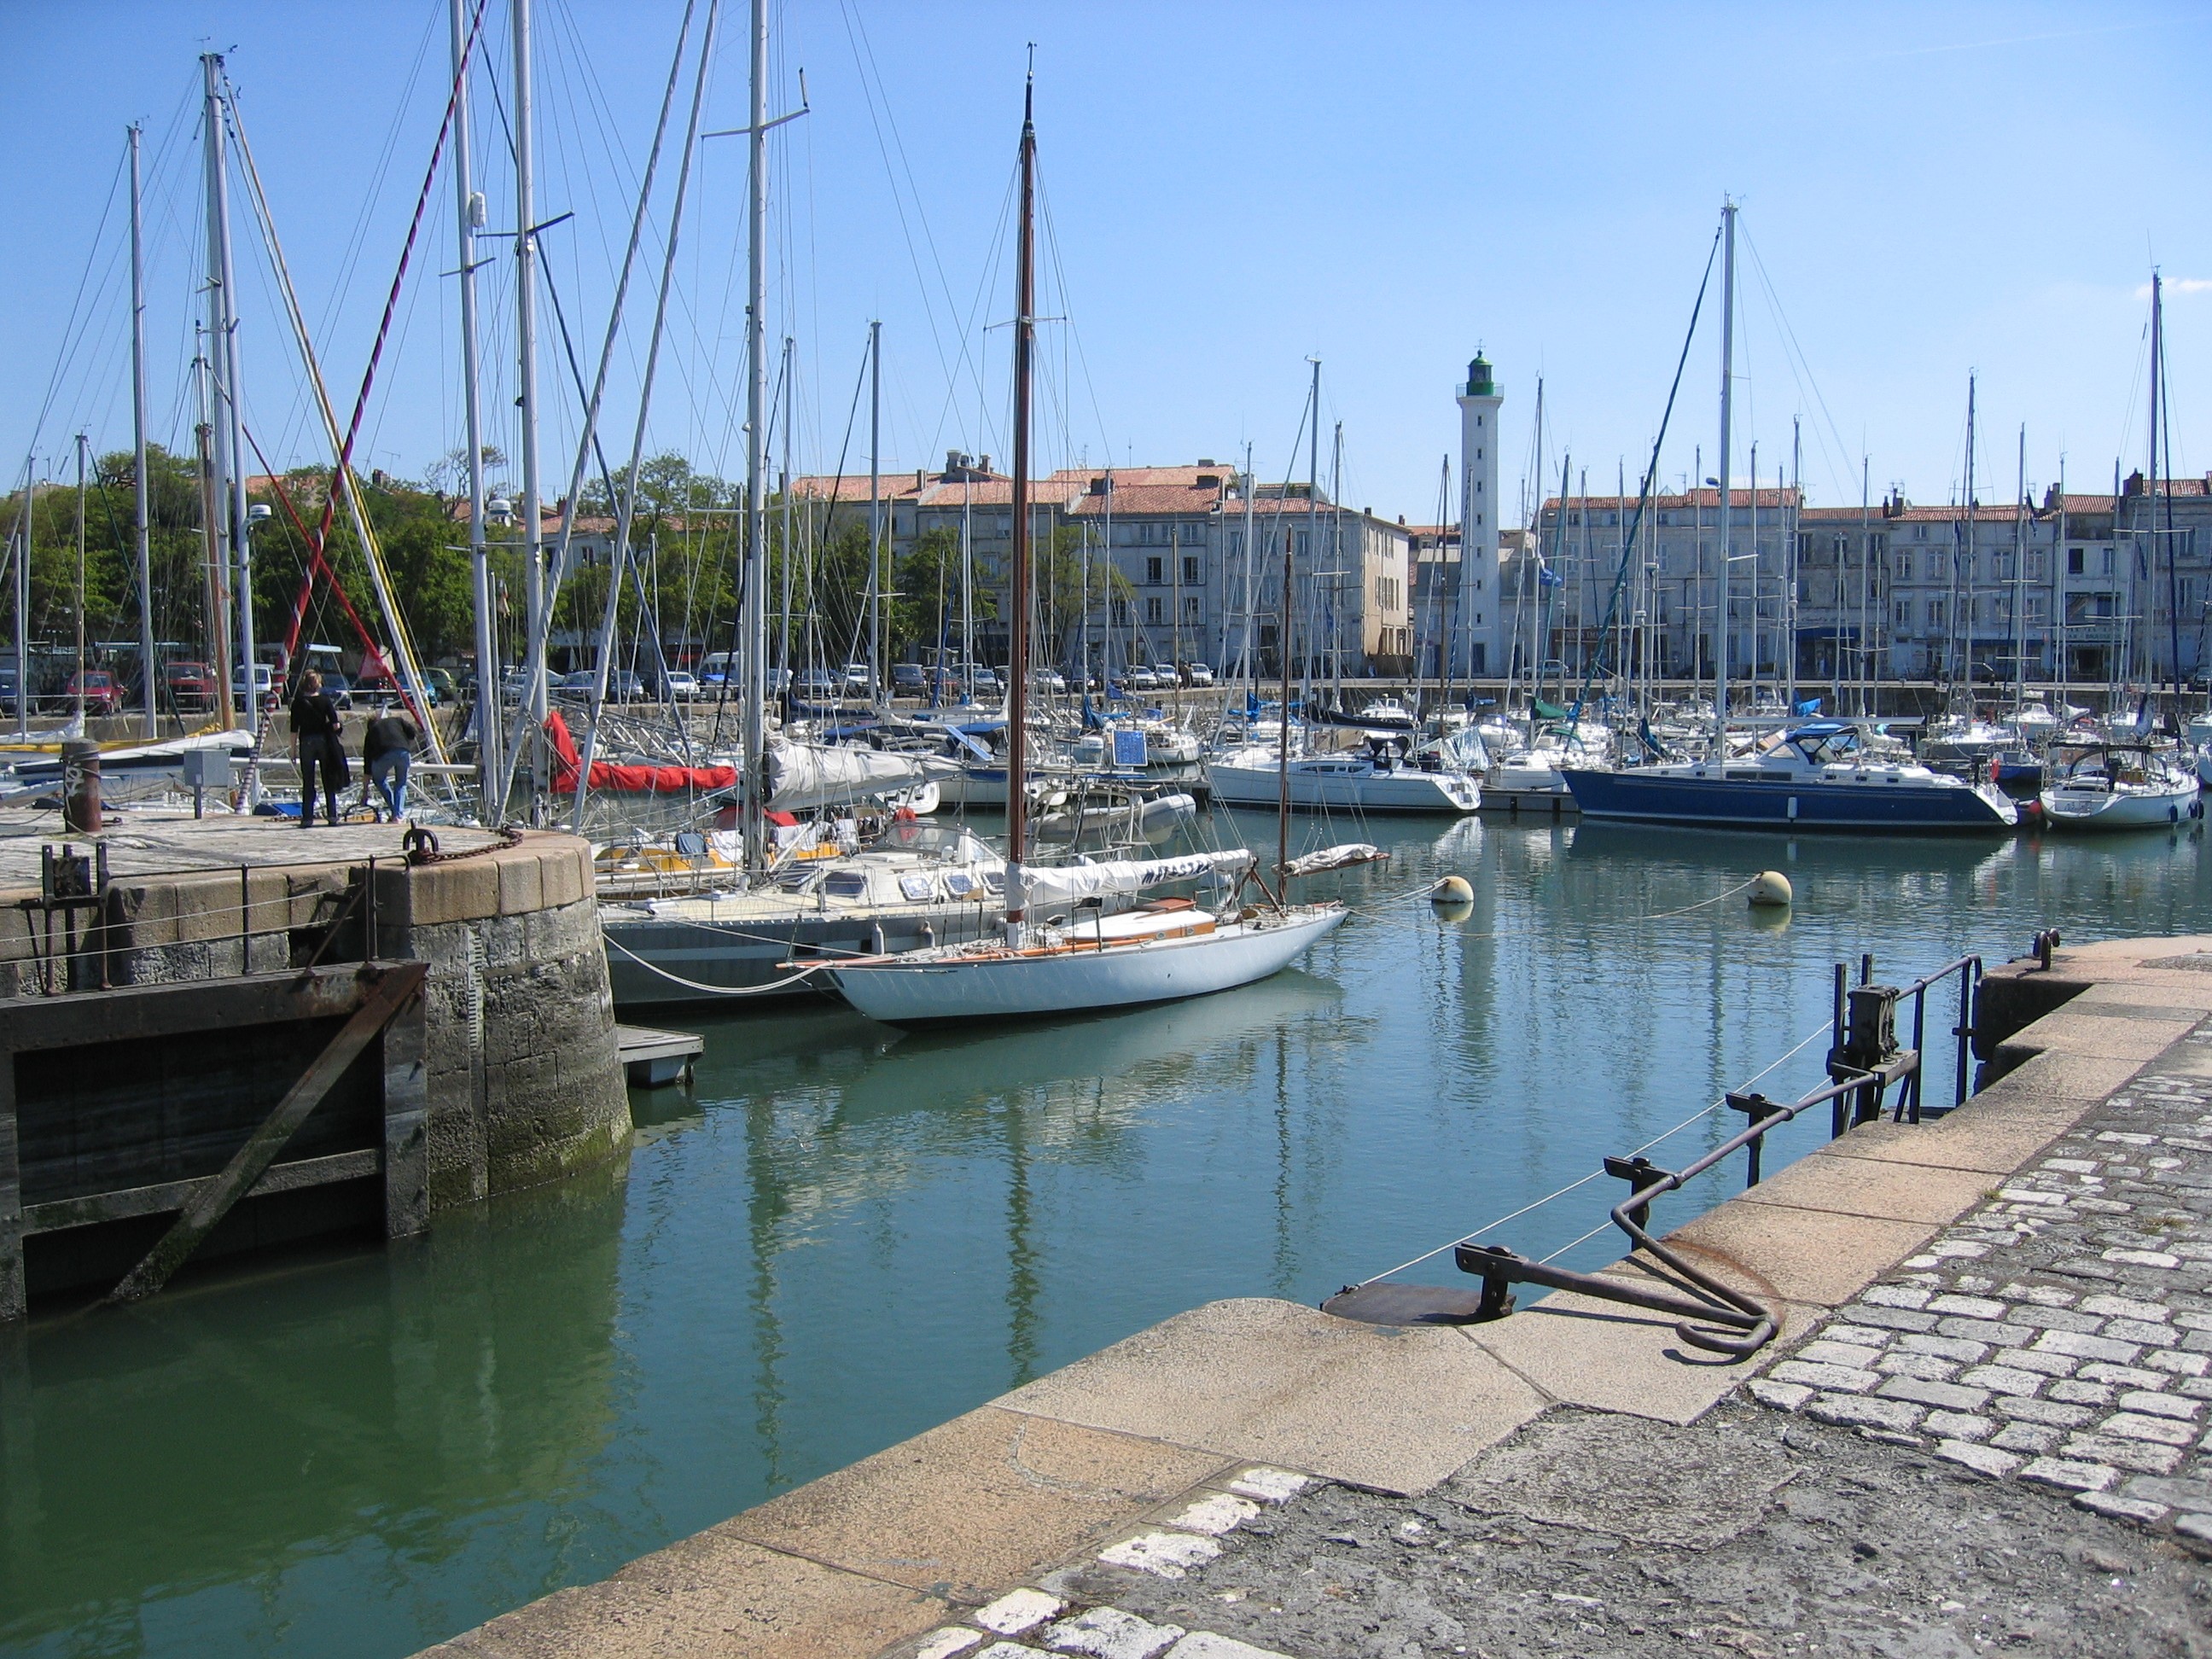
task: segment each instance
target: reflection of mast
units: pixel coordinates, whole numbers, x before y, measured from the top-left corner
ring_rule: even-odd
[[[781,1328],[776,1315],[776,1233],[790,1208],[774,1153],[777,1096],[771,1091],[750,1091],[744,1110],[747,1187],[747,1231],[752,1265],[748,1297],[755,1332],[756,1363],[754,1436],[763,1459],[763,1489],[772,1492],[784,1485],[781,1464],[780,1413],[784,1398],[778,1367],[784,1353]]]
[[[1018,1098],[1011,1099],[1006,1117],[1009,1171],[1006,1202],[1008,1249],[1007,1287],[1009,1387],[1018,1387],[1036,1375],[1038,1278],[1036,1250],[1030,1236],[1032,1225],[1024,1115]]]

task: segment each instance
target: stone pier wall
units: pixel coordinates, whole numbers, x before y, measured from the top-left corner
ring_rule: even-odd
[[[497,846],[448,861],[409,866],[395,851],[374,865],[376,956],[427,962],[430,1194],[437,1209],[546,1182],[603,1158],[625,1144],[631,1127],[594,897],[588,842],[561,834],[529,833],[514,847]],[[328,936],[325,963],[359,957],[364,946],[362,906],[343,916],[348,895],[368,874],[368,860],[301,860],[173,873],[118,875],[112,883],[104,938],[108,981],[117,986],[205,979],[302,966]],[[46,933],[33,889],[0,891],[0,997],[38,996],[50,973],[76,975],[80,988],[98,982],[98,957],[85,953],[58,963]],[[79,912],[80,939],[91,913]]]

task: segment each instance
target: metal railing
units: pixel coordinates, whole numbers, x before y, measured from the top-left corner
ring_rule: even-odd
[[[1620,1276],[1583,1273],[1522,1257],[1504,1246],[1462,1240],[1453,1249],[1455,1266],[1484,1282],[1476,1318],[1500,1318],[1512,1310],[1511,1284],[1531,1284],[1678,1316],[1676,1333],[1686,1344],[1711,1352],[1745,1357],[1765,1345],[1781,1328],[1783,1311],[1726,1284],[1650,1235],[1646,1227],[1651,1204],[1741,1152],[1747,1153],[1747,1188],[1759,1183],[1764,1139],[1769,1131],[1825,1103],[1832,1106],[1831,1138],[1881,1118],[1893,1087],[1893,1121],[1918,1123],[1923,1116],[1924,1047],[1929,994],[1955,975],[1959,981],[1959,1017],[1954,1027],[1954,1108],[1969,1098],[1973,998],[1983,971],[1980,956],[1965,956],[1903,988],[1875,985],[1872,956],[1861,957],[1858,985],[1849,986],[1845,964],[1836,965],[1828,1083],[1788,1103],[1756,1093],[1728,1095],[1725,1103],[1747,1116],[1747,1127],[1677,1171],[1661,1170],[1643,1158],[1605,1159],[1606,1173],[1629,1182],[1631,1193],[1611,1209],[1610,1218],[1638,1251],[1664,1267],[1677,1282],[1668,1289],[1650,1286]],[[1895,1013],[1906,997],[1912,1000],[1912,1046],[1902,1048],[1895,1042]]]

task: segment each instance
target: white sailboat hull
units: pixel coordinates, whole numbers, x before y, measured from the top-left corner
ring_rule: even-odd
[[[1081,949],[1079,928],[1073,934],[1076,947],[1048,954],[970,956],[938,951],[842,965],[826,975],[858,1011],[889,1024],[911,1024],[951,1019],[1014,1018],[1127,1006],[1206,994],[1259,981],[1277,972],[1342,922],[1346,911],[1330,907],[1277,920],[1262,916],[1253,922],[1235,921],[1193,935]]]
[[[2046,822],[2055,828],[2079,830],[2115,830],[2168,826],[2197,817],[2198,787],[2192,778],[2165,787],[2122,788],[2116,791],[2056,788],[2045,790],[2039,797]]]
[[[1379,772],[1364,761],[1293,760],[1288,769],[1290,803],[1294,809],[1458,815],[1475,811],[1480,805],[1480,784],[1468,774],[1398,768]],[[1233,758],[1210,763],[1207,775],[1215,801],[1230,805],[1272,808],[1278,805],[1282,783],[1275,761],[1249,764]]]

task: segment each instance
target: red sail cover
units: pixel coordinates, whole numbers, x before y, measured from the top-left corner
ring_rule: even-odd
[[[738,783],[738,769],[728,767],[695,768],[618,763],[594,761],[589,769],[588,787],[592,790],[623,793],[706,792],[732,788]],[[544,725],[555,756],[554,792],[564,795],[574,793],[581,757],[561,712],[550,710]]]

